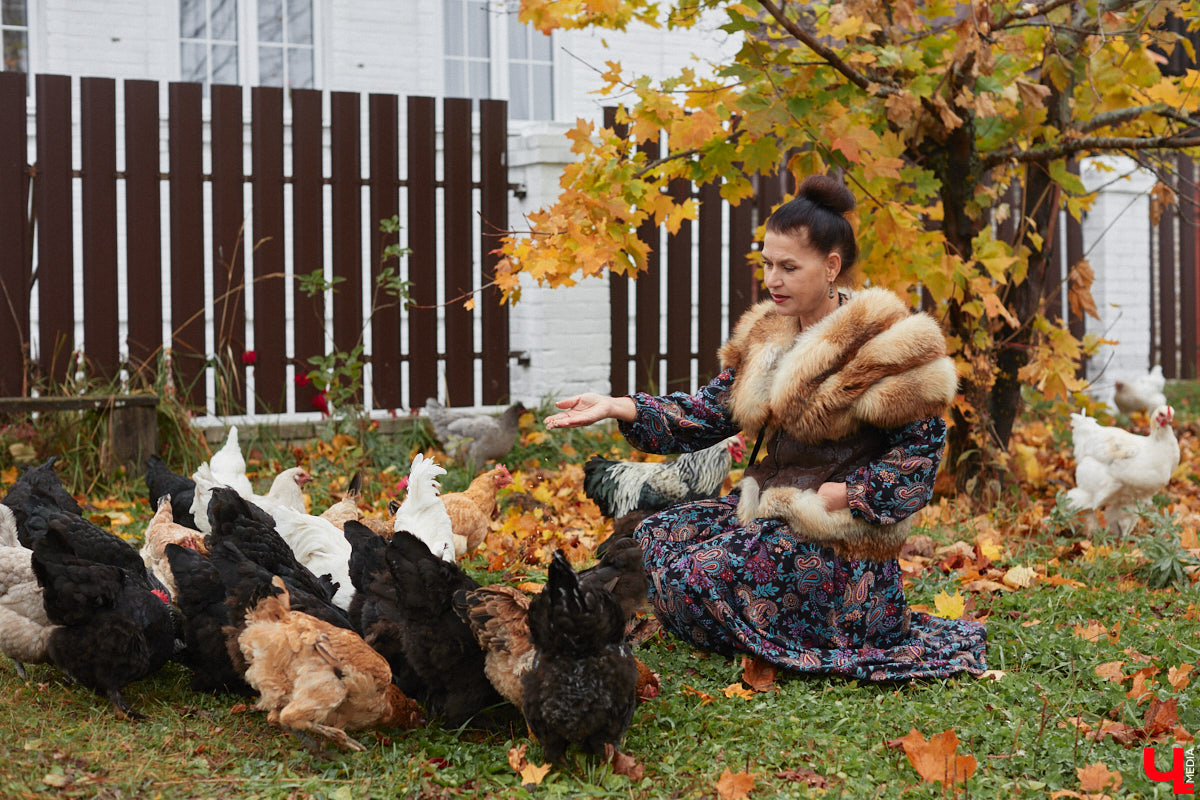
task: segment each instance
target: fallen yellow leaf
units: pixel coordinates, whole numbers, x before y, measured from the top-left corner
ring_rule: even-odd
[[[1110,787],[1115,790],[1121,786],[1123,778],[1120,772],[1109,770],[1107,766],[1101,762],[1097,762],[1084,767],[1075,768],[1080,782],[1080,789],[1085,792],[1098,792]]]
[[[1009,569],[1002,578],[1003,583],[1013,589],[1021,589],[1026,588],[1032,584],[1037,578],[1037,574],[1033,569],[1023,566],[1019,566]]]
[[[935,612],[937,616],[953,620],[961,618],[965,609],[965,598],[957,589],[955,595],[950,596],[944,590],[934,597]]]
[[[551,768],[551,764],[544,764],[540,766],[536,766],[530,763],[525,766],[519,774],[522,784],[524,787],[540,785]]]
[[[723,693],[727,698],[740,697],[745,700],[751,700],[754,696],[754,691],[744,688],[741,683],[735,683],[728,686],[723,689]]]
[[[1174,690],[1181,691],[1187,687],[1190,681],[1189,673],[1194,669],[1195,665],[1189,663],[1185,663],[1177,667],[1170,667],[1168,670],[1168,682]]]
[[[1126,678],[1121,669],[1125,662],[1121,661],[1110,661],[1097,666],[1094,671],[1097,676],[1103,679],[1113,682],[1122,683]]]

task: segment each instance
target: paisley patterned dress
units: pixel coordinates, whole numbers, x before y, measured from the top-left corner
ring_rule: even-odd
[[[798,539],[784,521],[760,518],[743,527],[736,517],[737,493],[720,498],[677,506],[648,517],[636,530],[651,578],[650,598],[659,621],[672,633],[699,647],[727,655],[745,652],[787,669],[805,673],[831,673],[873,681],[942,677],[963,671],[977,673],[985,670],[986,631],[981,624],[963,620],[947,620],[908,609],[898,562],[841,558],[828,548]],[[856,470],[846,481],[852,515],[877,523],[895,522],[909,516],[929,501],[947,430],[941,418],[929,418],[884,431],[885,456]],[[621,423],[620,430],[634,447],[652,453],[688,452],[708,447],[739,431],[726,408],[734,373],[728,368],[694,396],[678,393],[662,397],[636,393],[637,419]]]

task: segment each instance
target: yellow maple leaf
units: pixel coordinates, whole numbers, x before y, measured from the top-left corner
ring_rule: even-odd
[[[957,589],[953,596],[949,595],[944,590],[934,597],[935,612],[937,616],[944,618],[953,620],[961,618],[965,609],[965,598]]]
[[[466,300],[463,304],[463,308],[468,311],[474,310],[475,306],[475,301],[474,296]]]
[[[740,697],[744,700],[751,700],[754,696],[754,691],[745,688],[741,683],[734,683],[724,688],[723,693],[728,698]]]
[[[908,735],[899,740],[910,763],[926,782],[956,783],[963,782],[976,771],[977,761],[973,755],[958,756],[957,751],[958,741],[955,729],[949,729],[933,736],[928,740],[913,727]]]
[[[549,763],[538,766],[529,763],[520,771],[519,775],[523,786],[526,787],[539,785],[550,771],[551,767]]]
[[[1115,790],[1122,785],[1122,776],[1120,772],[1109,770],[1107,766],[1100,761],[1086,766],[1076,768],[1081,790],[1085,792],[1099,792],[1110,787]]]

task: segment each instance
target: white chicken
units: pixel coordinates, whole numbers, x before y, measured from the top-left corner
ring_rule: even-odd
[[[1149,411],[1168,404],[1164,393],[1165,381],[1161,365],[1155,365],[1148,374],[1137,377],[1129,381],[1115,381],[1113,403],[1121,413],[1129,415],[1136,411]]]
[[[227,485],[236,490],[245,497],[253,493],[253,488],[246,474],[246,463],[238,442],[238,430],[236,426],[231,426],[224,444],[212,457],[208,463],[215,481],[222,485]]]
[[[1067,499],[1076,509],[1089,512],[1093,520],[1097,510],[1105,509],[1109,527],[1121,536],[1131,529],[1136,518],[1130,509],[1137,503],[1148,501],[1168,483],[1180,460],[1180,449],[1172,426],[1174,411],[1170,406],[1160,405],[1151,416],[1151,432],[1149,436],[1138,435],[1122,429],[1100,425],[1095,419],[1079,413],[1071,414],[1073,447],[1076,462],[1076,488],[1067,491]]]
[[[446,470],[430,458],[418,453],[413,460],[408,478],[406,497],[395,513],[393,531],[407,531],[422,541],[435,556],[451,563],[455,562],[455,550],[452,524],[448,512],[439,497],[440,487],[437,476],[445,474]]]
[[[339,586],[332,600],[333,604],[347,611],[355,591],[349,573],[349,564],[352,548],[342,531],[327,519],[299,512],[281,505],[271,512],[276,522],[276,530],[289,546],[297,560],[317,576],[329,574]]]
[[[198,529],[204,533],[212,533],[207,511],[213,488],[220,486],[230,486],[241,496],[273,516],[279,508],[306,514],[306,507],[301,487],[312,478],[302,467],[294,467],[277,474],[267,495],[256,495],[247,478],[244,484],[233,485],[219,478],[212,469],[210,464],[206,462],[198,466],[192,477],[195,486],[191,510]]]

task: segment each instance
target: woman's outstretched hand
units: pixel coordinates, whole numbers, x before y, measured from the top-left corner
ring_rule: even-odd
[[[545,418],[544,422],[546,429],[581,427],[609,418],[613,418],[632,421],[636,412],[636,407],[632,399],[627,397],[615,398],[594,393],[586,393],[557,401],[556,406],[564,411]]]

